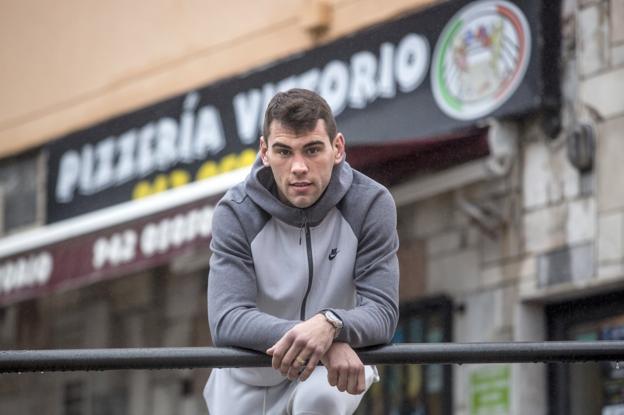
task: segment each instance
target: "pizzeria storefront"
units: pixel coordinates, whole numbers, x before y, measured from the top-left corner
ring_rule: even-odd
[[[6,336],[15,348],[204,346],[210,344],[205,312],[205,296],[212,214],[216,202],[229,187],[243,179],[255,158],[264,109],[275,92],[294,87],[314,89],[329,102],[347,142],[347,162],[389,187],[397,203],[399,218],[402,317],[394,342],[410,342],[547,340],[546,320],[556,312],[544,305],[558,302],[543,292],[556,284],[538,284],[543,268],[535,265],[536,258],[547,258],[554,247],[531,248],[525,232],[534,209],[526,204],[528,162],[535,142],[551,140],[559,131],[559,4],[537,0],[515,1],[448,1],[355,33],[243,74],[200,87],[51,141],[41,149],[47,160],[45,226],[0,239],[0,305],[15,324]],[[510,365],[457,367],[432,365],[381,368],[384,380],[373,388],[358,413],[492,414],[537,413],[563,397],[555,386],[565,382],[542,367]],[[204,413],[201,393],[207,370],[168,373],[110,372],[97,374],[71,373],[22,376],[19,390],[37,385],[37,406],[59,408],[60,413]],[[27,397],[18,394],[0,406],[17,409]],[[1,397],[16,391],[8,380],[0,382]],[[591,244],[592,235],[582,234],[574,246]],[[592,213],[581,205],[580,216]]]

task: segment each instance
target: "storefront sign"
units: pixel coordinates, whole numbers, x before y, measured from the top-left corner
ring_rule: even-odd
[[[317,91],[329,102],[350,146],[430,137],[467,127],[487,116],[515,116],[539,109],[552,100],[544,88],[559,82],[544,76],[545,51],[542,22],[547,6],[540,0],[470,2],[462,0],[444,3],[410,16],[363,31],[241,76],[227,79],[58,139],[48,144],[49,162],[47,221],[54,222],[247,166],[254,161],[267,101],[278,91],[299,87]]]
[[[436,103],[449,117],[465,120],[474,120],[492,112],[505,103],[516,90],[524,78],[530,56],[531,41],[530,28],[525,16],[518,7],[507,1],[484,1],[469,4],[457,13],[444,29],[437,42],[431,70],[432,87]]]
[[[47,246],[0,260],[0,305],[38,296],[59,290],[81,286],[96,281],[143,270],[168,262],[174,257],[190,250],[200,249],[209,255],[208,246],[211,233],[213,208],[217,198],[205,200],[167,211],[101,231],[52,244]]]
[[[470,415],[508,415],[510,412],[510,394],[511,369],[509,365],[492,366],[482,367],[471,372],[469,380],[470,400]]]

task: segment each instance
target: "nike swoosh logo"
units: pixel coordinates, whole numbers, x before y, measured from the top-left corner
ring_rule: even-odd
[[[336,257],[339,252],[340,251],[336,248],[333,248],[330,253],[328,257],[329,260],[331,261]]]

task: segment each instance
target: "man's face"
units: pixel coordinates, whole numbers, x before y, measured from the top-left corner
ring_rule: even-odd
[[[279,198],[283,202],[299,208],[305,208],[310,206],[318,200],[325,190],[330,180],[333,167],[341,162],[344,156],[344,137],[339,133],[330,142],[324,120],[318,120],[315,128],[311,131],[297,135],[291,130],[285,127],[278,121],[273,120],[270,125],[270,134],[269,138],[261,137],[260,142],[260,152],[264,165],[270,167],[277,185]]]

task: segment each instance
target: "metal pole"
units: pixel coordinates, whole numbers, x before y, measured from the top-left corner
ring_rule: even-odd
[[[111,349],[22,350],[0,351],[0,373],[137,369],[174,369],[208,367],[270,367],[271,361],[269,356],[254,351],[232,348],[203,347],[205,348],[147,348]],[[416,343],[394,344],[357,350],[359,355],[364,364],[448,364],[556,362],[624,361],[624,341],[609,341],[571,342],[520,342],[498,343]]]

